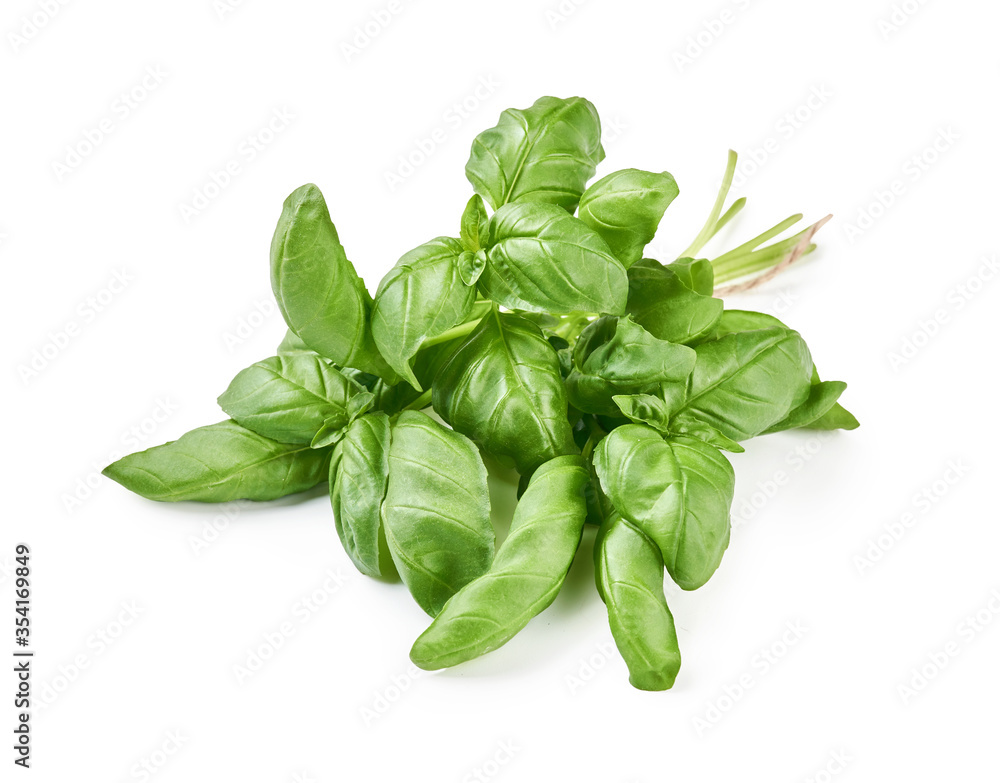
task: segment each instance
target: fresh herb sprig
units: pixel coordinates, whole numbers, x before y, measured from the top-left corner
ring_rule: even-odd
[[[716,292],[751,287],[811,251],[820,222],[786,239],[777,238],[802,218],[798,214],[711,260],[701,250],[744,208],[745,198],[724,209],[737,160],[731,151],[720,192],[706,223],[680,257],[665,264],[644,255],[679,187],[670,173],[624,169],[590,183],[604,157],[598,112],[587,100],[545,97],[526,110],[505,110],[496,126],[475,137],[466,171],[475,192],[457,222],[458,236],[439,236],[404,254],[371,296],[346,254],[319,188],[305,184],[286,199],[271,247],[271,284],[289,331],[274,355],[241,371],[218,399],[229,419],[116,461],[104,473],[147,499],[176,501],[270,500],[329,482],[335,525],[347,554],[364,575],[401,579],[433,621],[410,650],[414,663],[428,670],[452,666],[502,646],[554,600],[580,546],[585,524],[596,524],[595,580],[634,687],[651,690],[671,688],[681,664],[676,634],[663,589],[664,571],[684,590],[698,589],[714,574],[728,545],[735,476],[725,452],[740,452],[748,438],[792,428],[853,429],[858,421],[837,402],[846,384],[821,380],[802,336],[768,314],[726,309]],[[520,473],[519,499],[508,536],[497,549],[483,455]]]

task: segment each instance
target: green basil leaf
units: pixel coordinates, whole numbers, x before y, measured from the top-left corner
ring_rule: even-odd
[[[464,283],[468,286],[475,286],[482,273],[485,268],[486,262],[486,253],[481,250],[474,253],[467,251],[463,252],[458,261],[460,275]]]
[[[786,417],[790,411],[804,403],[810,395],[812,361],[808,348],[798,333],[788,329],[777,327],[747,332],[740,332],[695,346],[698,357],[694,371],[686,384],[663,384],[663,397],[673,413],[672,425],[678,427],[693,420],[704,422],[732,440],[741,441],[759,435]]]
[[[634,169],[624,169],[608,175],[590,186],[580,198],[579,218],[601,235],[616,256],[626,268],[642,258],[643,249],[653,240],[665,210],[680,192],[672,175],[666,172],[656,173]]]
[[[860,424],[856,417],[838,403],[833,406],[829,411],[818,419],[804,426],[807,429],[822,430],[835,430],[839,429],[848,430],[856,429]]]
[[[376,343],[383,357],[395,371],[418,390],[421,386],[411,367],[411,361],[425,340],[435,337],[462,322],[471,310],[475,300],[475,289],[465,284],[460,274],[459,259],[464,251],[460,241],[445,237],[439,237],[406,253],[382,280],[377,292],[372,313],[372,329]]]
[[[494,650],[506,643],[534,617],[550,605],[560,589],[579,545],[586,516],[584,489],[590,476],[579,456],[557,457],[538,468],[516,506],[509,534],[499,549],[490,571],[468,584],[448,601],[439,615],[416,641],[410,653],[411,660],[423,669],[433,670],[455,665]]]
[[[667,265],[670,270],[674,272],[684,285],[693,291],[706,296],[712,296],[714,289],[714,269],[709,259],[698,259],[684,258]]]
[[[723,300],[695,292],[685,283],[683,277],[669,265],[664,266],[650,259],[644,259],[632,265],[628,271],[629,291],[627,305],[627,311],[633,319],[656,338],[675,343],[687,343],[709,334],[721,318],[723,311]]]
[[[567,391],[570,404],[581,411],[598,414],[613,415],[619,413],[613,399],[615,395],[643,393],[654,390],[663,382],[684,380],[693,370],[697,354],[691,348],[657,339],[628,317],[605,316],[589,324],[579,336],[573,354],[574,368],[567,378]]]
[[[668,435],[685,435],[699,440],[713,447],[735,453],[745,453],[745,448],[738,443],[704,422],[693,420],[684,421],[670,427],[666,431]]]
[[[465,250],[475,253],[479,251],[485,243],[488,230],[488,222],[489,218],[482,199],[480,195],[476,194],[469,201],[462,215],[460,237]]]
[[[666,433],[669,428],[670,411],[662,399],[653,395],[643,394],[635,394],[631,395],[615,395],[613,401],[624,416],[634,423],[647,425],[662,433]]]
[[[555,314],[586,312],[619,314],[624,312],[628,291],[627,273],[598,234],[581,221],[553,205],[524,203],[504,206],[491,217],[485,268],[477,284],[483,296],[507,308]]]
[[[455,429],[471,437],[489,453],[509,465],[513,463],[522,474],[529,474],[541,464],[554,457],[577,452],[569,422],[567,403],[557,355],[536,325],[515,315],[494,311],[484,319],[438,373],[433,386],[433,409]]]
[[[495,210],[508,203],[523,202],[541,202],[557,205],[572,214],[588,182],[605,156],[601,141],[601,126],[597,111],[589,101],[578,97],[566,99],[542,97],[526,110],[508,109],[502,113],[498,125],[479,134],[473,142],[466,174],[474,189]]]
[[[663,585],[663,561],[656,545],[643,533],[616,513],[601,525],[595,545],[595,574],[598,590],[606,606],[613,638],[629,669],[631,685],[641,690],[662,691],[672,687],[680,668],[681,660],[673,618],[666,602]]]
[[[386,548],[385,537],[382,530],[381,509],[387,491],[389,470],[390,430],[389,417],[383,413],[377,412],[357,418],[350,426],[339,446],[337,458],[331,465],[330,477],[331,499],[337,533],[347,553],[360,572],[371,576],[382,576],[381,560]]]
[[[729,543],[730,531],[730,508],[734,494],[735,476],[730,463],[717,449],[693,438],[675,435],[664,439],[661,434],[646,425],[629,424],[615,429],[601,441],[594,453],[594,465],[603,489],[620,514],[638,527],[656,543],[669,573],[679,586],[686,590],[696,589],[705,583],[716,570]]]
[[[286,199],[271,245],[271,283],[279,308],[289,327],[308,347],[342,367],[351,367],[375,374],[392,381],[395,377],[379,354],[371,333],[369,321],[371,298],[344,250],[322,194],[316,186],[309,184],[299,188]]]
[[[253,432],[230,420],[190,431],[175,441],[126,456],[105,468],[103,474],[134,492],[152,500],[169,501],[192,500],[210,502],[227,502],[239,499],[270,500],[306,490],[326,480],[330,455],[329,451],[316,451],[305,445],[282,444]]]
[[[276,354],[280,356],[299,353],[315,354],[315,351],[311,350],[292,330],[287,330],[284,337],[277,347]]]
[[[706,341],[720,339],[728,335],[744,332],[775,328],[775,327],[789,329],[786,325],[776,317],[760,312],[729,309],[723,312],[722,316],[710,334],[706,337]]]
[[[778,432],[801,427],[807,427],[818,421],[833,409],[842,393],[847,387],[847,383],[836,381],[814,382],[810,388],[809,397],[801,404],[789,412],[785,418],[767,429],[765,433]]]
[[[495,534],[492,527],[486,469],[474,444],[461,434],[445,429],[424,413],[404,410],[392,428],[389,455],[389,478],[382,510],[382,521],[390,554],[400,575],[420,607],[433,616],[439,613],[447,600],[465,585],[488,571],[494,555]]]
[[[310,442],[310,447],[314,449],[322,449],[339,444],[345,435],[346,431],[344,421],[338,416],[325,421]]]
[[[797,428],[825,430],[853,430],[859,426],[857,419],[837,402],[846,387],[842,382],[821,382],[817,368],[813,365],[809,397],[797,408],[789,413],[786,419],[767,429],[768,433]],[[789,328],[776,317],[756,311],[726,310],[715,329],[708,339],[716,340],[729,334],[778,327]]]
[[[218,399],[218,403],[229,416],[241,425],[269,438],[286,443],[310,443],[324,424],[342,428],[348,421],[348,406],[352,396],[360,391],[359,387],[317,354],[301,352],[275,356],[256,363],[237,374],[227,389]]]
[[[369,411],[375,406],[377,399],[375,394],[369,391],[362,391],[351,397],[347,405],[348,421],[352,422]]]

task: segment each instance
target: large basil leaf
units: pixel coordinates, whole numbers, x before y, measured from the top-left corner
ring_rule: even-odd
[[[210,502],[227,502],[238,499],[269,500],[309,489],[327,479],[330,451],[312,449],[307,445],[282,444],[248,430],[231,420],[191,430],[175,441],[126,456],[104,469],[103,474],[134,492],[152,500],[169,501],[192,500]]]
[[[813,363],[808,348],[799,333],[780,327],[729,334],[719,339],[696,346],[697,360],[694,371],[686,384],[663,384],[663,397],[673,414],[671,426],[680,427],[689,422],[703,421],[734,441],[745,440],[760,434],[780,421],[809,398]]]
[[[371,334],[369,319],[371,298],[344,250],[322,194],[315,185],[308,184],[297,189],[286,199],[271,244],[271,283],[279,308],[289,327],[306,345],[342,367],[353,367],[394,381],[394,375],[378,352]]]
[[[453,427],[479,443],[493,456],[515,465],[521,474],[530,474],[536,467],[554,457],[577,452],[568,418],[568,408],[557,354],[536,326],[523,318],[493,310],[478,326],[438,373],[433,386],[433,409]]]
[[[381,555],[386,549],[381,520],[381,507],[387,491],[389,468],[390,424],[387,414],[376,412],[358,418],[349,427],[343,439],[338,446],[336,459],[331,463],[330,477],[331,499],[337,532],[346,552],[359,570],[370,576],[382,576]]]
[[[489,572],[468,584],[451,598],[433,622],[415,642],[409,656],[420,668],[432,670],[455,665],[487,653],[505,644],[534,617],[550,605],[560,589],[579,545],[587,511],[583,492],[590,476],[579,456],[557,457],[538,468],[517,504],[508,536],[499,549]]]
[[[486,264],[478,283],[483,296],[511,309],[562,314],[574,312],[623,314],[628,294],[628,274],[598,234],[580,220],[553,205],[525,203],[508,205],[495,212],[490,221]]]
[[[424,413],[404,410],[392,428],[389,455],[389,477],[385,499],[382,505],[382,520],[389,552],[401,577],[420,606],[434,617],[449,598],[468,583],[487,572],[493,559],[495,535],[491,522],[486,469],[474,444],[460,433],[447,430]]]
[[[372,330],[376,344],[383,357],[395,371],[418,390],[421,386],[411,367],[412,360],[424,341],[439,335],[463,321],[472,309],[476,296],[475,288],[466,284],[461,277],[459,259],[465,251],[460,241],[446,237],[439,237],[406,253],[382,280],[377,291],[372,312]]]
[[[695,365],[696,355],[694,349],[657,339],[628,317],[605,316],[589,324],[580,335],[573,352],[573,368],[566,381],[569,403],[581,411],[598,414],[617,415],[618,408],[612,398],[616,395],[641,393],[654,390],[661,382],[682,381],[691,373]]]
[[[656,173],[634,169],[625,169],[608,175],[589,187],[581,196],[578,217],[601,235],[616,256],[626,268],[642,258],[643,249],[653,240],[665,210],[680,192],[672,175],[666,172]]]
[[[719,450],[698,440],[683,436],[665,437],[646,425],[629,424],[616,429],[601,441],[594,453],[594,465],[603,489],[619,513],[638,527],[656,543],[670,575],[685,590],[696,589],[705,583],[717,568],[730,539],[730,508],[734,493],[735,477],[731,465]]]
[[[465,173],[476,192],[496,210],[505,204],[519,202],[542,202],[556,205],[570,212],[574,211],[587,183],[604,157],[599,116],[594,106],[587,100],[577,97],[566,99],[542,97],[526,110],[510,109],[502,112],[498,125],[479,134],[473,142]]]
[[[272,357],[254,364],[237,374],[227,389],[218,399],[218,403],[227,414],[241,425],[259,434],[284,443],[309,443],[325,423],[330,428],[344,427],[348,420],[348,401],[361,389],[325,360],[313,352],[297,352]]]
[[[657,338],[675,343],[687,343],[709,334],[716,325],[723,313],[723,301],[697,292],[687,285],[692,281],[690,269],[686,268],[679,272],[650,259],[644,259],[635,263],[628,271],[629,288],[627,310],[634,320]]]
[[[631,685],[642,690],[661,691],[672,687],[680,668],[681,660],[673,618],[666,602],[663,585],[663,561],[655,543],[619,515],[615,514],[601,524],[595,545],[595,574],[598,590],[607,608],[612,635],[629,669]]]

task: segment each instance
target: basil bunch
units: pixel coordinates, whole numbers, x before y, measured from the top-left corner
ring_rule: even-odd
[[[286,199],[271,246],[271,284],[289,331],[276,354],[241,371],[218,399],[229,420],[193,431],[171,443],[124,457],[104,473],[145,498],[175,501],[269,500],[328,482],[337,532],[349,557],[363,574],[402,580],[433,621],[412,647],[411,658],[426,670],[455,665],[500,647],[554,600],[576,555],[586,523],[599,526],[595,543],[596,581],[613,633],[637,689],[671,688],[681,663],[673,621],[663,593],[664,571],[684,590],[698,589],[716,571],[729,542],[735,475],[725,455],[753,436],[796,427],[852,429],[858,423],[837,401],[846,385],[821,381],[801,335],[769,315],[727,309],[714,294],[719,283],[772,271],[808,251],[817,226],[770,245],[765,244],[799,219],[798,215],[713,260],[699,257],[701,248],[744,206],[741,198],[723,213],[736,160],[732,152],[721,192],[706,224],[682,257],[666,265],[643,256],[678,188],[671,174],[625,169],[588,185],[604,156],[598,113],[587,100],[546,98],[525,110],[510,110],[474,141],[466,172],[475,192],[460,217],[458,237],[439,236],[404,254],[371,295],[348,258],[318,187],[305,184]],[[483,455],[521,474],[520,495],[508,537],[496,548]]]

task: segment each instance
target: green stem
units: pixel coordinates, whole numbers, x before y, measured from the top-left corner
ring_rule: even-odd
[[[753,252],[765,242],[783,232],[803,218],[801,214],[791,216],[768,230],[735,248],[712,260],[712,266],[718,270],[725,270],[734,263]]]
[[[717,272],[714,279],[716,285],[771,268],[781,263],[794,248],[797,243],[790,240],[750,254],[738,264]],[[815,250],[817,246],[811,243],[802,255],[807,255]]]
[[[465,336],[472,332],[482,319],[481,318],[469,321],[458,325],[434,337],[426,339],[420,346],[421,350]]]
[[[421,394],[418,398],[406,406],[403,410],[421,410],[425,408],[430,404],[432,397],[432,390],[428,389]]]
[[[727,165],[722,184],[715,203],[709,216],[702,229],[688,248],[680,254],[679,258],[693,258],[704,246],[718,230],[718,225],[724,204],[730,190],[736,167],[737,155],[736,151],[730,150],[728,154]]]

